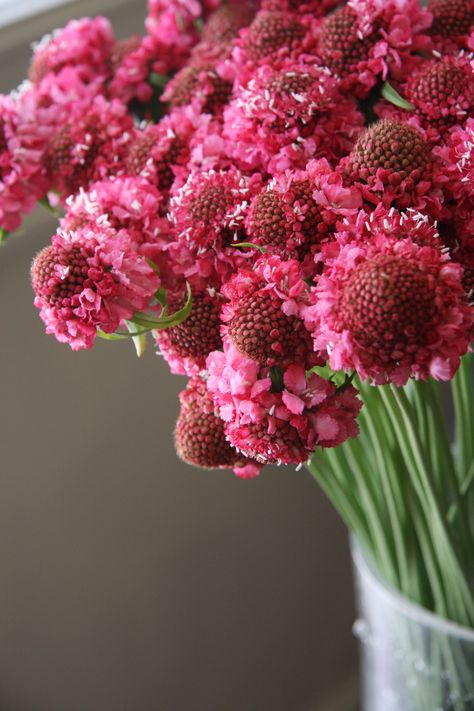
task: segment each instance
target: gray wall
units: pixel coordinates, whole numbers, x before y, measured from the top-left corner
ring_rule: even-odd
[[[345,530],[306,470],[268,469],[260,479],[243,483],[227,472],[208,473],[180,464],[173,451],[172,432],[178,409],[177,395],[185,380],[172,376],[152,350],[139,362],[130,343],[100,343],[90,352],[74,353],[45,334],[33,304],[28,272],[31,259],[54,232],[54,222],[38,211],[0,253],[0,413],[0,711],[324,711],[331,696],[341,695],[341,710],[350,711],[344,688],[356,669],[355,646],[351,638],[352,591]],[[70,5],[62,16],[38,20],[3,34],[0,68],[0,90],[8,91],[24,76],[28,59],[27,35],[36,36],[65,17],[85,14],[91,5],[85,2]],[[141,28],[145,3],[135,2],[109,12],[120,35]]]

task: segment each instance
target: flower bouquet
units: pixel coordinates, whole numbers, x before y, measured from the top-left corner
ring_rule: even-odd
[[[145,35],[117,41],[106,18],[75,20],[35,45],[27,81],[8,96],[0,96],[0,237],[4,243],[37,202],[58,215],[60,225],[50,244],[35,257],[30,271],[36,304],[47,331],[74,350],[91,348],[97,339],[132,340],[139,356],[150,339],[175,374],[187,377],[175,432],[176,453],[186,462],[204,468],[232,469],[242,480],[257,476],[267,463],[305,466],[322,486],[353,533],[362,618],[356,627],[365,649],[365,708],[369,711],[428,711],[474,709],[474,413],[470,348],[474,327],[474,60],[474,0],[431,0],[425,8],[416,0],[193,0],[149,0]]]

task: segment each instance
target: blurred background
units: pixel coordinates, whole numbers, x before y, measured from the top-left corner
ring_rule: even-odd
[[[244,483],[227,472],[203,472],[184,465],[175,457],[172,434],[184,379],[170,375],[167,366],[151,349],[138,361],[131,343],[98,343],[92,351],[75,353],[46,334],[34,307],[29,278],[30,261],[55,231],[55,221],[39,208],[0,252],[0,302],[2,333],[0,344],[0,711],[353,711],[356,707],[357,656],[351,628],[354,617],[347,533],[306,469],[267,468],[259,479]],[[110,17],[119,37],[142,30],[146,1],[109,0],[70,2],[9,25],[24,1],[0,0],[0,91],[6,93],[25,78],[30,55],[29,42],[73,17],[103,13]],[[25,0],[24,10],[33,11],[61,3],[57,0]]]

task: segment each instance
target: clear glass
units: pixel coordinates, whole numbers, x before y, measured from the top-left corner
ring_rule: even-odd
[[[449,622],[412,603],[382,582],[368,561],[358,543],[353,540],[352,548],[359,618],[354,625],[354,631],[361,644],[361,662],[363,702],[361,711],[474,711],[474,631]]]

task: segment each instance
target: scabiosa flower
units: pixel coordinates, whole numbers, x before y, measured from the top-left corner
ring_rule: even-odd
[[[112,76],[107,88],[110,97],[116,98],[125,103],[129,103],[133,98],[144,103],[151,99],[153,91],[148,79],[152,65],[161,59],[158,47],[153,37],[148,35],[142,38],[138,35],[134,35],[126,40],[117,41],[113,47],[109,63],[111,68]]]
[[[312,344],[300,315],[301,307],[308,303],[309,288],[302,276],[300,266],[296,260],[283,261],[279,257],[264,255],[255,262],[252,270],[239,270],[222,288],[222,293],[229,301],[222,309],[221,317],[223,322],[222,333],[224,342],[233,344],[239,351],[262,366],[271,367],[275,366],[284,367],[293,362],[299,362],[310,367],[317,361],[312,350]]]
[[[390,71],[391,75],[399,76],[402,65],[410,59],[410,54],[428,45],[428,41],[422,31],[429,27],[431,16],[425,11],[421,9],[417,0],[403,0],[399,2],[380,0],[351,0],[325,18],[320,28],[318,49],[323,62],[335,73],[341,76],[344,88],[354,90],[361,98],[367,95],[380,75],[385,79]]]
[[[75,117],[55,134],[50,141],[44,155],[44,165],[54,187],[63,198],[76,193],[82,187],[86,187],[92,182],[108,175],[118,172],[125,155],[125,148],[133,128],[133,120],[127,113],[125,105],[115,100],[108,102],[101,96],[97,96],[88,110],[84,115]]]
[[[22,220],[22,216],[31,210],[39,198],[44,196],[47,189],[47,182],[40,166],[42,143],[29,116],[11,97],[0,95],[0,229],[10,232],[18,228]]]
[[[160,54],[166,56],[169,69],[180,69],[188,57],[192,47],[199,39],[196,21],[201,18],[203,8],[198,0],[148,0],[148,14],[145,24],[147,31],[155,40],[160,49]]]
[[[224,135],[229,141],[229,146],[233,156],[247,168],[260,168],[272,174],[277,174],[288,168],[295,169],[304,168],[309,159],[319,156],[338,159],[349,151],[365,120],[353,100],[343,98],[338,91],[338,83],[326,68],[287,61],[279,70],[269,65],[259,68],[245,87],[239,86],[234,98],[224,112]]]
[[[433,21],[430,31],[437,49],[447,51],[452,48],[458,47],[467,49],[467,44],[469,35],[474,28],[474,4],[473,0],[429,0],[426,7],[433,16]]]
[[[32,282],[36,297],[35,304],[40,310],[40,315],[46,326],[46,332],[54,334],[59,341],[67,343],[75,350],[92,347],[98,328],[107,333],[114,333],[122,320],[132,319],[135,313],[148,308],[160,286],[159,277],[145,259],[137,254],[135,246],[125,231],[116,232],[106,228],[99,229],[88,226],[73,232],[58,231],[51,244],[42,250],[34,260],[31,270]]]
[[[401,238],[406,228],[401,220],[401,234],[393,236],[379,225],[375,231],[368,216],[360,219],[358,225],[359,231],[367,230],[371,235],[370,239],[342,240],[339,252],[334,258],[326,260],[325,269],[313,292],[313,307],[308,311],[315,341],[315,349],[328,354],[331,367],[337,370],[356,370],[362,379],[368,378],[378,384],[389,382],[404,386],[409,377],[424,379],[430,376],[444,381],[452,378],[459,364],[459,358],[468,350],[474,315],[468,305],[461,282],[463,270],[425,234],[425,240],[413,229],[413,238]],[[420,218],[421,230],[426,222]],[[392,213],[392,226],[396,222]]]
[[[250,242],[263,246],[270,252],[285,258],[294,258],[299,259],[314,246],[324,243],[333,231],[337,217],[335,212],[319,205],[313,197],[314,187],[308,174],[304,172],[298,173],[288,173],[269,182],[252,200],[246,220],[246,230]]]
[[[177,175],[182,176],[183,183],[187,176],[186,167],[190,157],[190,141],[194,133],[202,122],[201,118],[196,115],[193,110],[188,107],[184,109],[175,109],[167,116],[163,117],[158,124],[146,124],[136,129],[132,134],[129,142],[125,159],[126,171],[133,176],[142,176],[154,184],[163,192],[167,193],[171,187]]]
[[[256,15],[250,26],[242,30],[233,53],[234,59],[239,68],[242,84],[254,67],[263,64],[271,64],[275,66],[285,58],[290,57],[295,58],[310,51],[313,41],[311,33],[300,16],[295,13],[283,11],[272,11],[260,10]]]
[[[241,353],[231,344],[226,344],[223,352],[218,351],[211,354],[207,361],[209,373],[207,384],[221,417],[225,422],[225,433],[228,441],[242,453],[262,463],[297,464],[304,462],[314,451],[317,446],[335,446],[346,439],[357,435],[358,429],[355,420],[362,405],[351,385],[343,393],[337,393],[334,384],[323,379],[315,373],[306,373],[302,364],[292,364],[280,371],[277,379],[271,377],[268,369],[261,369],[255,361]]]
[[[334,8],[339,4],[338,0],[262,0],[261,7],[262,10],[300,13],[309,13],[314,17],[321,17]]]
[[[206,360],[209,353],[222,347],[220,313],[224,299],[220,293],[214,288],[208,288],[201,291],[193,290],[192,296],[193,300],[191,313],[185,321],[175,327],[155,332],[155,338],[160,352],[168,363],[172,373],[191,376],[205,370]],[[184,289],[177,292],[168,294],[168,311],[174,313],[184,306],[185,300]]]
[[[217,114],[221,113],[232,93],[232,83],[220,75],[219,70],[202,64],[193,64],[183,67],[167,85],[165,90],[161,97],[161,101],[168,102],[172,107],[183,106],[192,103],[198,112]]]
[[[81,189],[77,195],[67,199],[67,214],[60,222],[62,231],[72,231],[89,225],[92,229],[109,228],[117,231],[125,230],[139,252],[153,259],[157,259],[161,253],[161,249],[169,240],[169,222],[160,213],[163,198],[155,186],[142,177],[123,176],[92,183],[87,190]]]
[[[108,63],[114,46],[115,40],[110,22],[104,17],[99,17],[93,18],[86,18],[70,21],[64,28],[56,30],[38,43],[34,45],[34,53],[29,72],[29,77],[34,84],[38,84],[49,72],[57,73],[66,66],[72,66],[76,67],[83,81],[93,80],[98,75],[107,75],[109,71]]]
[[[445,190],[453,211],[459,219],[464,211],[472,214],[474,195],[474,119],[470,118],[466,123],[465,127],[457,126],[452,129],[446,138],[446,144],[435,148],[434,152],[442,159],[443,164],[441,169],[446,178]]]
[[[189,381],[185,390],[179,394],[181,409],[175,430],[175,445],[178,456],[186,463],[206,469],[219,469],[234,468],[235,473],[245,478],[251,478],[259,473],[261,467],[256,462],[250,461],[229,444],[224,434],[224,423],[217,413],[211,396],[207,390],[205,381],[199,376],[194,376]]]
[[[472,67],[468,59],[463,57],[446,56],[426,62],[409,78],[406,88],[406,97],[414,105],[416,114],[425,128],[433,127],[442,133],[455,124],[461,124],[467,119],[474,109],[474,76]]]
[[[243,225],[249,201],[260,185],[261,179],[257,173],[249,179],[235,169],[224,171],[192,172],[185,184],[171,199],[170,218],[175,225],[179,240],[184,241],[198,252],[212,246],[220,247],[221,244],[231,244],[244,238]]]
[[[373,203],[382,202],[387,208],[394,204],[399,208],[411,207],[424,210],[434,219],[442,216],[442,192],[440,186],[439,173],[435,169],[435,159],[429,144],[420,131],[408,124],[389,119],[385,119],[373,124],[362,133],[348,157],[342,160],[340,167],[349,180],[361,185],[362,191],[367,200]]]
[[[214,43],[216,42],[228,45],[238,34],[240,30],[250,24],[255,14],[254,3],[243,0],[236,0],[236,1],[223,4],[212,13],[209,16],[204,24],[202,32],[202,41],[209,43]]]

